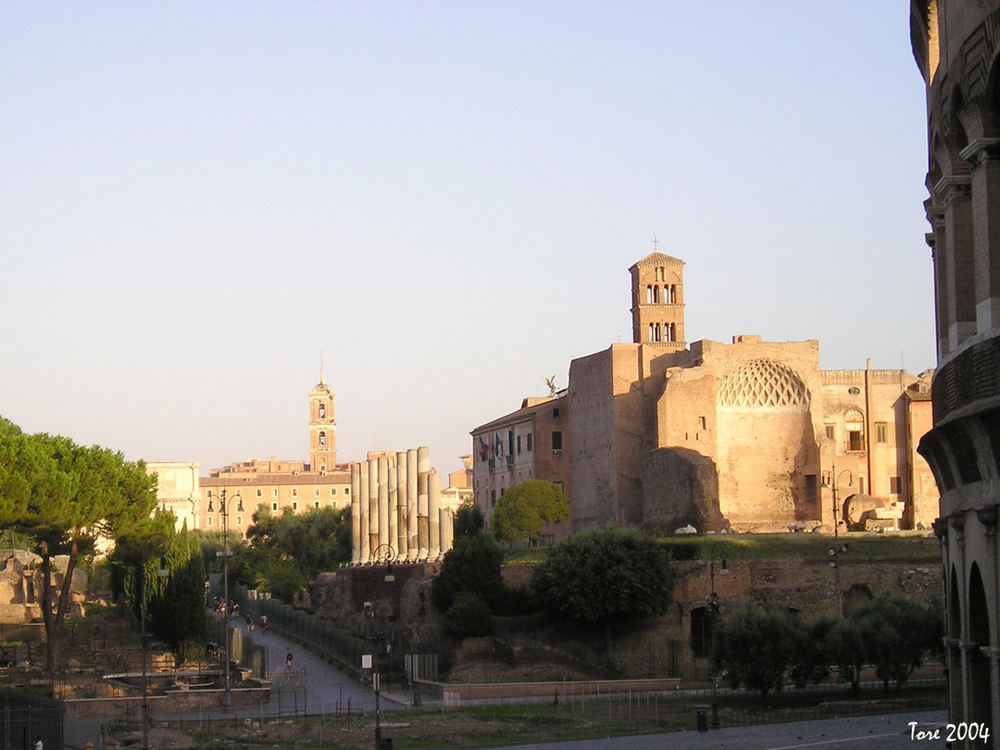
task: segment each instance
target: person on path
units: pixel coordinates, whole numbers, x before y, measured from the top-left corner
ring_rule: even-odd
[[[42,738],[38,737],[35,742],[33,746],[34,750],[43,750],[43,743]]]
[[[290,671],[292,667],[293,656],[290,650],[286,650],[286,668]]]

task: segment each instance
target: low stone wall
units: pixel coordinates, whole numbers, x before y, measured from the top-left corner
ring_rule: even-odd
[[[150,712],[153,716],[180,713],[194,712],[200,709],[213,709],[223,707],[225,700],[225,691],[221,689],[185,691],[170,692],[166,695],[148,696]],[[142,699],[141,697],[77,699],[63,701],[67,717],[75,718],[84,717],[113,717],[122,715],[129,711],[140,711]],[[258,688],[246,688],[230,689],[231,706],[254,706],[270,702],[270,685],[266,684]]]
[[[679,677],[658,679],[606,680],[516,683],[453,684],[418,680],[416,682],[423,693],[433,699],[449,702],[509,698],[564,696],[576,694],[601,694],[676,690],[680,682]]]

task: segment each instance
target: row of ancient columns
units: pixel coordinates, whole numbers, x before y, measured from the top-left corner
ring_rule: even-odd
[[[351,466],[352,524],[352,565],[393,561],[410,562],[436,561],[451,548],[453,536],[453,519],[451,511],[441,507],[441,487],[439,474],[430,467],[428,447],[422,447],[366,460]]]

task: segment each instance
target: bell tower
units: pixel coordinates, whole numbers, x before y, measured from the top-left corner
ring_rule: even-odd
[[[317,472],[333,471],[336,465],[336,424],[334,416],[334,392],[326,383],[321,369],[320,382],[309,391],[309,443],[310,471]]]
[[[654,344],[677,349],[685,348],[684,320],[683,261],[659,252],[654,252],[636,263],[629,269],[631,275],[632,319],[633,343]]]

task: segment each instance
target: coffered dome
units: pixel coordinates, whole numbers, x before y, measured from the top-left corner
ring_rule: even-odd
[[[790,407],[803,409],[808,407],[810,399],[806,386],[794,371],[784,365],[768,359],[756,359],[735,368],[725,376],[718,393],[718,406],[741,409]]]

